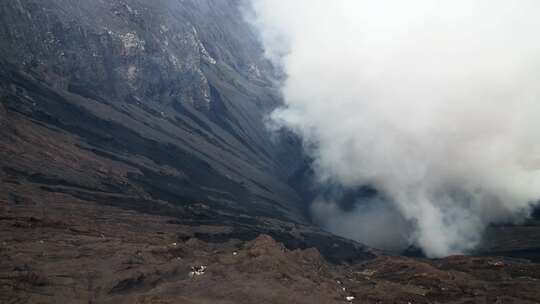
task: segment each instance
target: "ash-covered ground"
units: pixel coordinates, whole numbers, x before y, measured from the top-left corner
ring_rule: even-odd
[[[1,200],[0,234],[0,303],[348,303],[537,303],[540,299],[540,265],[524,259],[497,257],[452,256],[442,259],[428,259],[393,256],[370,250],[354,259],[329,262],[315,247],[292,250],[263,233],[250,240],[241,240],[241,236],[223,239],[236,227],[228,225],[189,225],[176,218],[149,214],[78,200],[63,194],[43,193],[39,199],[29,200],[21,196],[16,204]],[[292,225],[291,230],[302,231],[302,227]]]

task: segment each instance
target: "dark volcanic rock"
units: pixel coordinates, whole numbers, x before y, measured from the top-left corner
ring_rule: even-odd
[[[265,116],[279,104],[279,95],[271,80],[276,72],[263,57],[263,51],[254,34],[243,20],[238,1],[185,0],[127,1],[20,0],[0,3],[0,169],[1,187],[0,196],[8,206],[34,204],[46,208],[45,194],[154,214],[172,216],[180,223],[193,226],[214,225],[232,227],[220,233],[194,232],[196,237],[209,242],[225,243],[232,238],[248,241],[260,234],[268,234],[291,249],[318,248],[323,255],[334,262],[372,258],[364,246],[332,235],[310,225],[305,202],[289,183],[303,162],[300,142],[285,132],[271,134],[264,125]]]
[[[305,221],[305,208],[298,194],[286,183],[301,155],[298,142],[268,134],[263,122],[265,115],[279,103],[279,95],[269,79],[274,72],[270,64],[262,58],[262,50],[254,35],[242,19],[238,1],[189,0],[127,1],[19,0],[0,2],[0,117],[3,128],[0,144],[4,146],[0,166],[14,180],[24,180],[48,189],[100,201],[107,196],[110,203],[121,204],[134,198],[145,202],[141,208],[161,210],[153,201],[165,202],[176,208],[191,209],[203,220],[208,212],[235,217],[239,214],[267,216],[301,223]],[[13,153],[24,153],[28,157],[17,157]]]

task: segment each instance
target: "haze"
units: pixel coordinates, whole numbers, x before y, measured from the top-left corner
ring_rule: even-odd
[[[540,2],[524,0],[509,1],[495,0],[439,1],[427,0],[400,1],[253,0],[253,23],[259,31],[268,57],[287,74],[282,90],[286,105],[272,114],[274,124],[291,129],[303,138],[307,151],[314,159],[319,183],[338,183],[348,189],[370,184],[383,194],[389,207],[365,209],[362,205],[347,214],[330,200],[319,198],[313,205],[314,216],[329,230],[379,247],[392,248],[413,245],[421,247],[427,255],[435,257],[468,252],[479,244],[485,228],[490,224],[525,219],[540,195],[540,40],[538,34],[540,27]]]

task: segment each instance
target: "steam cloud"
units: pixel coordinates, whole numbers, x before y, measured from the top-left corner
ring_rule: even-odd
[[[540,56],[540,3],[535,0],[467,0],[445,1],[421,0],[402,1],[398,0],[253,0],[254,23],[260,33],[268,57],[283,68],[287,76],[282,90],[286,106],[272,114],[273,121],[301,135],[315,160],[315,166],[320,182],[332,182],[350,188],[369,184],[381,191],[391,204],[390,208],[357,208],[349,214],[330,201],[319,199],[313,205],[314,213],[324,225],[335,232],[383,247],[394,247],[404,240],[419,245],[430,257],[470,251],[479,243],[484,229],[491,223],[515,220],[526,217],[533,203],[540,198]]]

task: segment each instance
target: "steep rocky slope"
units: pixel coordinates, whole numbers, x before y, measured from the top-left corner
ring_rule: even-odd
[[[365,246],[337,238],[309,224],[306,204],[288,182],[301,163],[302,155],[300,141],[284,132],[278,134],[268,131],[265,125],[265,116],[279,104],[279,95],[270,78],[275,79],[276,72],[266,60],[254,34],[243,18],[239,1],[188,0],[124,1],[21,0],[0,2],[0,201],[7,206],[24,205],[47,205],[43,198],[50,194],[67,196],[64,200],[79,200],[159,215],[173,216],[187,225],[226,225],[234,229],[212,239],[219,240],[234,236],[245,240],[266,232],[293,248],[317,247],[330,259],[364,257]],[[290,234],[290,225],[304,225],[303,233]]]
[[[4,176],[46,187],[51,191],[68,192],[75,196],[121,204],[135,202],[143,208],[151,209],[157,204],[171,204],[171,208],[208,210],[236,217],[241,214],[266,216],[305,223],[305,209],[297,193],[285,182],[301,156],[298,144],[293,137],[270,135],[264,125],[264,116],[277,105],[279,98],[268,77],[273,73],[271,66],[263,59],[261,47],[241,17],[238,1],[169,1],[112,1],[20,0],[0,3],[0,89],[2,134],[0,166]]]

